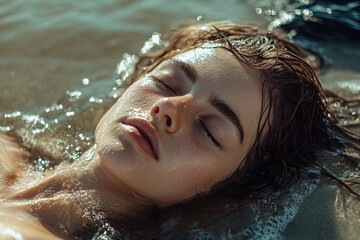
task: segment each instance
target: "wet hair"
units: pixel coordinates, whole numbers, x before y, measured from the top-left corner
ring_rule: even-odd
[[[317,166],[324,170],[316,161],[316,154],[325,150],[335,151],[343,149],[347,142],[359,149],[358,141],[359,137],[343,128],[338,123],[334,113],[328,109],[327,94],[322,88],[316,73],[319,68],[319,62],[316,56],[294,44],[278,31],[269,32],[258,27],[227,22],[202,23],[188,24],[175,31],[170,37],[165,47],[158,51],[150,53],[141,57],[138,63],[134,80],[153,69],[163,61],[187,50],[199,47],[217,47],[226,49],[234,54],[237,59],[248,66],[261,72],[263,86],[261,115],[257,130],[256,139],[244,160],[233,174],[213,188],[212,193],[217,193],[224,190],[229,186],[235,186],[239,192],[253,192],[269,186],[276,187],[288,184],[299,178],[299,171],[305,166]]]

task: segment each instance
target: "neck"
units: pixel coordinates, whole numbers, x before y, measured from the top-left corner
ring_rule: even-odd
[[[64,234],[73,234],[86,226],[97,225],[101,226],[105,224],[108,218],[119,219],[133,218],[138,219],[142,218],[155,210],[151,205],[135,197],[132,193],[126,186],[115,181],[102,170],[99,157],[95,154],[92,148],[85,153],[79,160],[72,164],[64,164],[38,182],[19,191],[9,197],[9,199],[18,200],[17,206],[21,205],[34,215],[38,217],[42,223],[52,230]]]

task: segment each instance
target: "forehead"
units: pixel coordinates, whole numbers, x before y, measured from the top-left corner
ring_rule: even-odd
[[[257,90],[262,84],[260,71],[249,67],[242,62],[240,62],[228,49],[212,47],[213,48],[197,48],[189,50],[173,57],[175,59],[191,64],[195,69],[198,74],[199,78],[208,83],[218,84],[224,87],[229,86],[232,90],[230,93],[240,89],[237,88],[252,90]]]
[[[260,116],[262,96],[262,83],[260,71],[250,68],[240,61],[228,50],[221,48],[196,48],[187,51],[176,56],[174,58],[188,63],[194,66],[198,74],[198,79],[196,83],[199,87],[199,91],[201,91],[216,95],[226,102],[235,112],[241,120],[246,133],[246,129],[248,130],[248,134],[256,131]]]
[[[214,59],[219,52],[220,49],[215,48],[202,48],[201,47],[197,48],[191,49],[180,54],[175,56],[174,58],[179,59],[185,61],[189,63],[196,64],[202,61],[208,61]]]
[[[223,48],[215,47],[209,47],[205,48],[198,48],[192,49],[178,55],[174,56],[174,58],[188,63],[192,64],[200,74],[211,75],[214,77],[218,76],[220,79],[218,80],[228,80],[229,85],[231,81],[235,84],[238,83],[242,85],[247,84],[251,85],[261,83],[256,79],[260,79],[260,72],[247,66],[243,63],[238,60],[229,50]]]

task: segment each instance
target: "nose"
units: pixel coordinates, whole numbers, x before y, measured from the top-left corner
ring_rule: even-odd
[[[150,115],[159,122],[160,127],[164,129],[167,133],[174,133],[178,131],[185,122],[187,117],[189,119],[192,97],[191,95],[185,95],[183,96],[177,96],[171,97],[161,98],[154,103],[151,107],[150,111]]]

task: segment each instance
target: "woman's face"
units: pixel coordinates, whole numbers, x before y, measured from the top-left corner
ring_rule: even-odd
[[[217,183],[225,179],[236,170],[254,142],[261,109],[261,86],[260,73],[243,65],[227,50],[216,48],[196,48],[177,55],[163,62],[147,75],[142,77],[127,89],[123,95],[104,116],[99,123],[96,130],[97,151],[101,160],[101,166],[108,175],[138,195],[153,202],[164,205],[176,203],[208,190]]]

